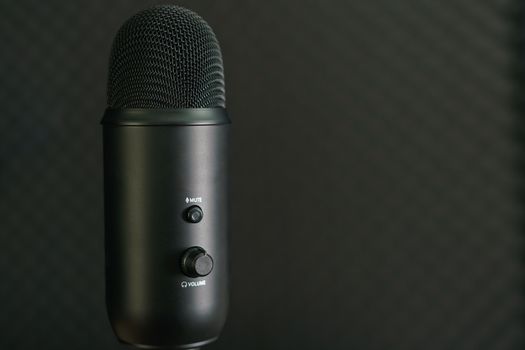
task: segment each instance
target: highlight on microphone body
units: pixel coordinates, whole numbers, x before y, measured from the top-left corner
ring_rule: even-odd
[[[230,121],[225,109],[225,91],[221,52],[215,35],[207,23],[192,11],[177,6],[163,5],[142,11],[125,22],[116,35],[111,51],[108,78],[108,107],[103,118],[105,239],[106,261],[106,301],[109,320],[116,336],[122,343],[151,348],[196,349],[217,339],[225,323],[228,305],[228,162]]]

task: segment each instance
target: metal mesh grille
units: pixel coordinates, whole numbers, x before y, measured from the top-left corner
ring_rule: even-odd
[[[208,108],[225,106],[225,93],[222,60],[219,44],[212,29],[200,16],[189,10],[178,6],[166,5],[147,9],[130,18],[121,28],[115,38],[110,57],[108,87],[108,106],[112,108]]]

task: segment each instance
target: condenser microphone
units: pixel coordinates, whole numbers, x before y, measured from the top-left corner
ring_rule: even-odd
[[[107,97],[108,105],[103,120],[106,275],[106,302],[110,323],[118,339],[125,343],[141,347],[156,348],[194,349],[210,343],[218,337],[226,318],[228,299],[228,264],[227,243],[228,221],[228,135],[230,121],[226,113],[224,79],[221,52],[216,36],[208,24],[194,12],[178,6],[157,6],[138,13],[124,23],[115,37],[110,56]]]

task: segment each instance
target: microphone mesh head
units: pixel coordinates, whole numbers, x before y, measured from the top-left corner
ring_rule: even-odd
[[[118,32],[114,40],[110,56],[107,99],[108,97],[108,107],[115,109],[130,108],[158,108],[162,109],[179,108],[202,108],[225,107],[225,94],[222,58],[218,41],[211,27],[197,14],[187,9],[171,5],[163,5],[144,10],[135,15],[125,22]]]

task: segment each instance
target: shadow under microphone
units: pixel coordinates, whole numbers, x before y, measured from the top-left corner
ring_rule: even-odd
[[[190,10],[178,6],[166,5],[147,9],[133,16],[122,25],[114,40],[110,57],[108,80],[108,107],[102,120],[103,130],[106,283],[106,300],[109,319],[115,334],[121,342],[147,348],[168,347],[177,349],[194,349],[216,340],[225,322],[228,305],[228,186],[229,120],[225,108],[224,75],[220,48],[214,32],[203,19]]]

